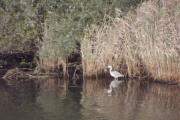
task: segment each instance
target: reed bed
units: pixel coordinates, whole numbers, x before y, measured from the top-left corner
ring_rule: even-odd
[[[61,73],[64,77],[66,73],[66,71],[67,65],[65,60],[61,58],[55,58],[41,57],[39,61],[37,63],[37,68],[38,72],[60,72],[60,75]]]
[[[162,0],[158,2],[156,1],[151,1],[145,2],[134,11],[130,11],[127,15],[121,18],[118,17],[113,19],[109,22],[105,22],[101,27],[94,25],[86,31],[85,37],[83,38],[81,47],[82,53],[82,61],[83,65],[84,75],[89,76],[97,75],[106,73],[107,66],[112,65],[114,69],[120,71],[127,76],[131,77],[140,76],[147,76],[147,77],[165,81],[180,82],[180,32],[180,1],[176,0],[171,1],[167,0]]]

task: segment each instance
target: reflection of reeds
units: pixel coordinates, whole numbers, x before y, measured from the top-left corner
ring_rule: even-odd
[[[179,101],[180,101],[180,97],[179,92],[180,88],[177,86],[171,86],[165,85],[153,84],[153,86],[152,84],[148,90],[147,94],[144,101],[143,101],[142,105],[146,107],[147,108],[143,110],[143,115],[144,113],[145,117],[149,117],[151,119],[159,119],[163,116],[164,119],[170,119],[177,120],[179,119],[178,115],[177,115],[180,110]],[[152,117],[151,115],[150,117],[149,113],[153,113]]]
[[[166,110],[167,107],[168,108],[175,107],[179,105],[180,97],[179,93],[180,87],[176,86],[161,85],[159,84],[155,84],[151,85],[149,90],[148,93],[149,93],[146,97],[146,99],[147,101],[152,103],[155,104],[162,104]],[[163,101],[165,102],[160,102]]]
[[[104,25],[100,27],[94,26],[89,30],[87,32],[83,40],[81,45],[83,56],[82,60],[83,62],[84,75],[90,76],[104,73],[107,65],[113,65],[115,69],[118,69],[124,73],[130,76],[147,75],[156,79],[159,79],[167,81],[179,82],[180,78],[180,60],[180,42],[179,44],[180,36],[179,32],[180,20],[179,11],[180,3],[178,0],[174,0],[170,5],[170,1],[162,0],[159,3],[150,1],[143,3],[138,9],[137,7],[136,13],[130,12],[123,18],[117,18],[113,19],[111,23],[104,23]]]
[[[38,80],[38,84],[39,84],[41,89],[45,89],[49,91],[55,91],[57,89],[61,89],[66,91],[67,87],[68,89],[68,84],[66,80],[62,79],[59,79],[59,78],[55,76],[50,76],[52,77],[48,77],[43,79]]]
[[[86,84],[85,82],[84,85],[81,103],[86,110],[95,111],[97,112],[91,114],[95,114],[105,117],[107,119],[115,120],[124,119],[128,119],[149,120],[155,119],[157,116],[157,119],[167,119],[165,118],[177,120],[178,118],[178,113],[180,109],[179,103],[180,99],[180,97],[178,94],[180,88],[176,86],[165,86],[157,84],[151,84],[143,81],[135,80],[129,80],[126,84],[125,82],[121,84],[118,88],[114,89],[112,96],[108,96],[107,92],[107,88],[106,83],[102,84],[101,79],[99,80],[86,80]],[[84,111],[85,116],[87,111]]]

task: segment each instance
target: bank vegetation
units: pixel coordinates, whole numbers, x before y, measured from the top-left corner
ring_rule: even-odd
[[[94,25],[86,31],[85,37],[83,38],[81,47],[83,55],[83,65],[84,75],[88,76],[99,75],[103,75],[107,73],[107,66],[112,65],[114,69],[118,70],[124,74],[129,77],[135,77],[139,76],[151,78],[158,80],[168,81],[175,82],[180,82],[180,18],[180,2],[177,0],[162,0],[158,1],[154,0],[151,0],[143,3],[134,11],[129,11],[128,14],[123,17],[110,18],[112,20],[105,23],[101,26]],[[118,11],[119,15],[121,15],[121,11]]]
[[[128,77],[146,77],[159,80],[178,82],[180,81],[180,32],[180,4],[179,0],[97,0],[53,0],[49,1],[39,0],[35,0],[31,1],[27,0],[0,0],[0,54],[4,55],[0,59],[0,67],[4,66],[6,67],[7,60],[4,61],[5,54],[12,56],[16,56],[20,54],[32,53],[31,61],[25,59],[30,57],[18,58],[16,61],[22,65],[19,66],[26,66],[32,63],[36,63],[36,70],[45,71],[60,71],[67,72],[68,64],[77,63],[76,65],[80,66],[81,58],[78,56],[82,56],[83,75],[87,76],[102,75],[104,76],[109,75],[106,69],[108,65],[112,65],[114,69],[118,70]],[[17,67],[16,65],[12,67]]]

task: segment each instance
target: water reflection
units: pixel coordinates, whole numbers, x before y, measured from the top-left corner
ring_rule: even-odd
[[[112,96],[109,98],[107,91],[111,82],[105,79],[92,80],[88,79],[83,81],[83,86],[71,86],[67,81],[61,80],[55,77],[51,77],[39,80],[34,80],[22,83],[20,83],[16,86],[11,86],[7,85],[5,81],[0,80],[0,118],[3,120],[150,120],[154,119],[159,120],[178,120],[180,116],[179,117],[180,107],[180,88],[177,86],[172,86],[156,84],[148,83],[143,81],[137,80],[130,80],[119,83],[115,85],[115,88],[113,88]]]
[[[98,84],[98,82],[93,80],[88,80],[84,83],[86,83],[83,88],[83,93],[81,101],[81,103],[86,109],[82,110],[83,115],[88,117],[87,118],[87,119],[91,117],[91,116],[98,116],[102,118],[102,119],[113,120],[153,120],[151,119],[162,120],[166,119],[169,120],[178,120],[180,116],[179,117],[180,107],[180,97],[179,93],[180,89],[178,86],[172,86],[156,84],[151,84],[146,82],[134,80],[129,80],[126,84],[126,82],[121,83],[116,89],[112,89],[115,91],[114,92],[111,97],[107,97],[107,92],[104,91],[104,89],[109,87],[102,84],[100,79]],[[99,119],[95,117],[94,120],[98,120]]]
[[[114,79],[116,80],[111,81],[111,83],[110,83],[108,91],[107,91],[111,97],[111,95],[113,89],[118,87],[120,83],[124,82],[122,81],[121,81]]]
[[[81,107],[82,107],[80,103],[81,95],[81,87],[69,86],[69,84],[67,81],[63,80],[59,80],[58,78],[53,78],[53,77],[51,78],[47,78],[49,79],[39,81],[40,85],[40,90],[38,98],[37,96],[37,101],[40,105],[43,110],[44,114],[45,120],[81,120],[82,118],[81,112],[80,111]]]
[[[0,79],[0,119],[5,120],[33,120],[37,119],[41,120],[43,116],[40,115],[42,114],[38,114],[41,112],[41,109],[36,101],[36,97],[39,95],[37,94],[39,90],[35,85],[33,81],[25,82],[27,83],[18,84],[18,86],[7,86],[5,82],[4,81]]]

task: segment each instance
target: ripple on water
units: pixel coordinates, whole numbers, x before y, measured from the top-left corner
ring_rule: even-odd
[[[153,120],[151,119],[160,120],[179,120],[180,102],[180,93],[179,95],[180,88],[177,86],[172,86],[157,84],[151,84],[146,82],[135,80],[131,80],[125,81],[113,88],[111,96],[108,96],[107,89],[109,89],[109,84],[112,83],[108,80],[103,79],[95,80],[85,80],[83,85],[74,87],[68,87],[68,83],[58,79],[52,77],[44,79],[32,81],[20,84],[15,87],[7,85],[3,80],[0,80],[0,113],[1,119],[6,120],[47,120]]]

